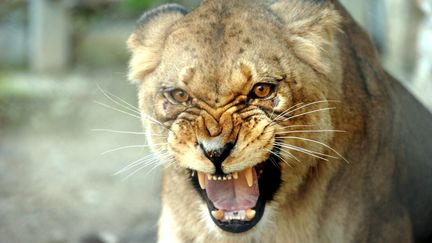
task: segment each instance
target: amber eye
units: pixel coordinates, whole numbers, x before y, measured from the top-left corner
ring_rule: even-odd
[[[180,89],[175,89],[168,92],[170,98],[176,102],[181,103],[187,102],[189,100],[189,96],[184,90]]]
[[[274,84],[266,83],[257,83],[253,88],[250,94],[253,98],[266,98],[270,96],[273,93],[275,86]]]

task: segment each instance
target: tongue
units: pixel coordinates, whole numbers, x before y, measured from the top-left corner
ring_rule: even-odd
[[[255,169],[253,167],[253,184],[250,188],[248,185],[244,173],[240,171],[238,179],[227,180],[225,181],[209,180],[206,176],[206,188],[207,196],[212,202],[215,207],[222,210],[227,211],[233,211],[246,210],[255,207],[257,201],[259,196],[259,191],[257,177]]]

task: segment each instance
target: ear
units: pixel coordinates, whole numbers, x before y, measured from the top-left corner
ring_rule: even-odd
[[[288,44],[293,50],[296,56],[313,67],[318,72],[326,75],[330,73],[332,60],[329,60],[334,57],[334,50],[337,44],[334,37],[337,30],[338,32],[341,19],[339,14],[334,8],[332,4],[327,1],[317,1],[295,0],[294,1],[272,4],[271,9],[285,22],[284,26],[286,37]]]
[[[133,82],[144,79],[144,77],[150,73],[156,68],[160,61],[160,56],[167,36],[172,25],[187,14],[187,10],[179,4],[167,4],[159,7],[144,14],[138,21],[134,31],[128,39],[127,44],[128,48],[132,53],[129,65],[129,73],[128,78]]]

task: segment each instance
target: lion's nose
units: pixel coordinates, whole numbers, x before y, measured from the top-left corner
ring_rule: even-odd
[[[208,145],[204,143],[200,143],[200,146],[205,156],[215,165],[216,169],[216,175],[221,175],[225,174],[222,171],[221,165],[226,158],[230,155],[232,148],[233,150],[234,144],[232,143],[228,143],[224,145],[221,147],[209,146],[205,146]]]

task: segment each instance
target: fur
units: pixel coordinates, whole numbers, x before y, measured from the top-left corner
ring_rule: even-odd
[[[176,162],[165,166],[163,175],[162,210],[159,225],[159,242],[375,242],[430,242],[432,217],[432,149],[432,116],[396,81],[381,68],[376,52],[367,36],[337,1],[277,0],[273,1],[227,0],[206,0],[196,9],[188,13],[176,5],[161,7],[144,16],[127,42],[132,53],[129,78],[137,84],[144,126],[151,134],[165,134],[167,138],[149,135],[148,139],[156,153],[165,152]],[[207,148],[235,142],[233,150],[219,168],[225,173],[239,171],[259,163],[268,158],[277,141],[316,152],[315,156],[299,151],[281,152],[280,170],[282,183],[267,205],[263,217],[257,225],[248,231],[236,234],[223,231],[212,222],[204,202],[191,183],[191,170],[211,174],[217,172],[217,166],[208,160],[198,145],[202,140]],[[262,82],[276,83],[275,95],[268,99],[249,99],[248,95],[254,85]],[[169,100],[169,91],[176,88],[184,90],[190,97],[189,103],[179,104]],[[297,132],[294,126],[313,125],[328,132]],[[294,110],[288,119],[278,119],[273,114],[280,114],[290,108]],[[311,105],[297,110],[300,102]]]

